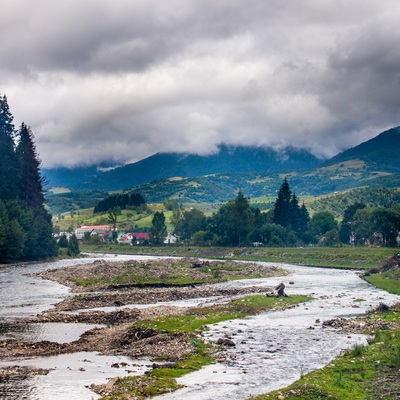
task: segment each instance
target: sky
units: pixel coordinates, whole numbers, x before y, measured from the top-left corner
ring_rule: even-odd
[[[158,152],[176,152],[206,154],[217,152],[219,144],[262,146],[284,149],[288,145],[305,149],[320,157],[330,157],[348,148],[359,144],[400,123],[400,3],[396,0],[164,0],[34,0],[3,0],[0,16],[0,93],[6,95],[16,126],[24,122],[32,128],[38,152],[44,168],[86,166],[106,162],[119,165],[140,160]]]

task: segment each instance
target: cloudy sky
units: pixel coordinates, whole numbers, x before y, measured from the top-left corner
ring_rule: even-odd
[[[23,121],[32,127],[43,167],[88,165],[105,161],[120,163],[133,162],[161,151],[208,153],[215,152],[219,144],[270,146],[280,148],[290,145],[307,149],[317,155],[327,157],[371,138],[384,130],[400,124],[400,3],[396,0],[166,0],[3,0],[0,18],[0,93],[6,95],[17,126]]]

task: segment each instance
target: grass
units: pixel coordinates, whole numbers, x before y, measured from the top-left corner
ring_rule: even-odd
[[[373,268],[379,268],[387,258],[393,256],[394,250],[389,248],[345,247],[334,248],[326,247],[282,248],[257,247],[236,247],[232,248],[218,247],[174,246],[162,246],[158,247],[146,246],[124,246],[104,244],[100,245],[81,245],[81,251],[90,252],[100,252],[151,255],[211,258],[220,259],[236,259],[254,261],[260,261],[306,265],[310,266],[343,268],[365,270]]]
[[[169,316],[141,321],[134,325],[129,329],[149,329],[156,330],[161,333],[168,333],[173,335],[183,333],[188,334],[188,339],[192,345],[192,351],[184,356],[172,366],[154,369],[144,376],[119,378],[113,387],[113,392],[102,397],[103,400],[119,400],[133,398],[140,400],[176,390],[180,387],[175,379],[189,373],[200,369],[204,366],[213,362],[213,347],[198,339],[198,333],[207,329],[208,325],[237,318],[241,318],[275,308],[281,308],[310,300],[309,296],[293,296],[281,298],[271,298],[261,295],[255,295],[236,300],[224,305],[217,305],[205,308],[199,307],[192,310],[190,315],[176,316]]]
[[[227,304],[217,306],[196,308],[192,309],[190,315],[172,316],[166,316],[161,318],[145,320],[133,326],[142,329],[154,329],[171,334],[187,332],[195,332],[206,329],[208,325],[237,318],[241,318],[252,315],[275,308],[281,308],[311,300],[310,297],[297,295],[277,298],[263,295],[255,295],[235,300]]]
[[[382,289],[394,294],[400,295],[400,269],[393,269],[388,271],[377,274],[365,275],[364,279],[375,286]]]
[[[299,380],[286,388],[251,398],[255,400],[319,400],[323,399],[332,400],[400,399],[400,381],[397,376],[400,366],[400,331],[398,323],[396,328],[377,331],[375,338],[371,339],[366,347],[358,345],[333,361],[325,367],[305,375]],[[400,304],[387,312],[374,313],[369,316],[371,319],[376,318],[399,322]]]

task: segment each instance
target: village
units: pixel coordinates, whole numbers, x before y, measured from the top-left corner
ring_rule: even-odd
[[[67,232],[61,232],[58,236],[65,235],[69,239],[74,234],[78,240],[95,238],[102,243],[117,243],[120,245],[146,245],[150,243],[151,239],[148,233],[144,232],[118,232],[117,227],[114,231],[113,225],[84,225],[77,228],[73,233]],[[175,244],[179,241],[178,237],[170,232],[167,232],[167,234],[163,241],[164,244]]]

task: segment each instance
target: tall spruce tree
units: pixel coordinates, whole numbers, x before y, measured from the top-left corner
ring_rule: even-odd
[[[278,193],[278,197],[275,203],[273,214],[273,222],[282,226],[286,227],[290,224],[291,210],[291,192],[286,176],[281,186]]]
[[[1,151],[0,164],[0,199],[4,200],[13,199],[18,195],[17,190],[17,182],[16,178],[18,169],[14,145],[14,137],[15,129],[13,123],[13,117],[9,109],[7,98],[8,97],[0,95],[0,147]]]
[[[44,197],[42,179],[40,172],[40,161],[37,154],[32,130],[23,122],[18,133],[18,144],[16,148],[16,153],[18,162],[20,193],[20,198],[26,203],[29,208],[38,209],[42,209],[44,202]]]
[[[41,259],[57,255],[57,247],[52,235],[52,227],[51,216],[44,207],[44,195],[40,170],[40,163],[35,147],[33,134],[27,124],[22,124],[17,136],[13,123],[13,117],[9,109],[6,96],[0,96],[0,212],[0,261],[15,260],[26,260]]]

